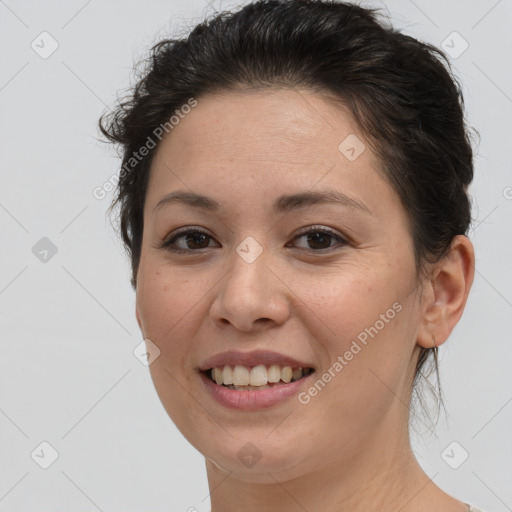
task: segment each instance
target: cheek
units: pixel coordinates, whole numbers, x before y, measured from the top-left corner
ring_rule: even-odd
[[[139,268],[139,274],[136,301],[144,332],[144,336],[156,344],[161,353],[149,367],[151,377],[156,391],[169,416],[178,427],[186,431],[188,409],[187,394],[182,391],[189,385],[188,381],[192,378],[190,372],[184,371],[188,364],[188,356],[191,350],[190,340],[193,339],[196,326],[198,310],[201,304],[200,299],[209,288],[205,286],[195,287],[193,279],[183,277],[183,273],[173,272],[171,268],[158,262],[151,262],[148,257]],[[202,294],[196,291],[202,289]]]
[[[406,284],[384,271],[389,266],[354,272],[341,272],[325,279],[301,280],[296,289],[301,304],[302,316],[301,322],[306,326],[321,352],[322,369],[318,376],[329,382],[322,391],[334,402],[346,402],[346,411],[357,410],[363,399],[367,404],[382,401],[383,395],[393,397],[389,389],[397,390],[408,368],[413,346],[408,319],[406,297],[400,290]]]
[[[398,300],[400,296],[396,284],[381,272],[362,268],[349,271],[345,269],[322,276],[315,275],[308,278],[301,277],[294,280],[295,284],[294,288],[304,313],[310,317],[309,323],[315,325],[315,331],[319,334],[316,340],[327,345],[336,351],[345,347],[346,342],[352,339],[379,320],[379,316],[391,308],[393,303]]]
[[[193,281],[178,274],[175,274],[162,265],[153,265],[148,260],[139,270],[138,284],[136,302],[144,330],[145,337],[151,339],[160,349],[164,355],[171,350],[175,354],[183,344],[178,342],[178,335],[193,315],[194,309],[200,305],[200,298],[206,287],[195,287]]]

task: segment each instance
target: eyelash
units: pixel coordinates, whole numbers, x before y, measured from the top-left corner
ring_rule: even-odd
[[[209,248],[208,247],[200,249],[178,249],[172,246],[177,240],[186,236],[186,235],[199,233],[213,239],[209,234],[199,229],[194,229],[188,228],[177,233],[168,240],[163,242],[160,247],[168,251],[175,253],[186,253],[201,252]],[[313,226],[306,230],[296,235],[293,240],[300,238],[313,233],[320,233],[324,235],[327,235],[333,238],[342,246],[349,244],[345,239],[332,230],[322,227]],[[330,252],[336,250],[336,246],[325,249],[315,250],[311,248],[311,251],[318,254],[322,254]],[[299,249],[302,250],[309,250],[307,249]]]

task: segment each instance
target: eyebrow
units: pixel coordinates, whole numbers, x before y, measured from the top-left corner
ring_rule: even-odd
[[[282,195],[277,198],[272,206],[273,212],[278,213],[287,212],[314,204],[331,203],[338,204],[362,211],[372,216],[373,214],[367,205],[359,200],[336,190],[329,189],[321,191],[304,192],[288,195]],[[165,205],[176,203],[185,204],[189,206],[211,212],[218,212],[221,208],[221,204],[212,198],[200,194],[183,191],[175,191],[166,195],[158,202],[153,211],[154,213]]]

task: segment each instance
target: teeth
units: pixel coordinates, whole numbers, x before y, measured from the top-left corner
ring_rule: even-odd
[[[282,379],[285,383],[289,383],[291,381],[293,373],[292,370],[292,368],[288,366],[284,367],[283,367],[281,371],[281,381]]]
[[[259,365],[252,368],[250,372],[250,377],[248,385],[252,386],[262,386],[267,384],[268,378],[266,367],[262,365]]]
[[[223,382],[222,372],[220,368],[219,367],[215,367],[214,369],[213,367],[213,378],[217,384],[221,385]]]
[[[224,384],[228,385],[232,385],[234,381],[233,380],[233,371],[231,367],[229,366],[225,366],[222,373],[222,380]]]
[[[291,377],[294,381],[300,379],[303,375],[303,373],[302,368],[294,368],[292,372],[292,377]]]
[[[268,370],[268,382],[273,383],[278,383],[281,378],[281,370],[280,366],[276,365],[271,365]]]
[[[244,366],[236,365],[234,369],[233,376],[233,384],[239,386],[245,386],[249,385],[249,379],[250,377],[248,368]]]
[[[281,381],[287,383],[297,380],[310,373],[309,369],[304,370],[301,367],[293,369],[289,366],[270,365],[268,368],[264,365],[259,365],[252,367],[248,367],[241,365],[232,366],[227,365],[222,367],[214,367],[211,371],[211,378],[219,385],[224,385],[234,389],[266,389],[271,384],[275,384]]]

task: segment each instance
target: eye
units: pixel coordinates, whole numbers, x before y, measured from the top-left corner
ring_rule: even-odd
[[[162,243],[161,247],[175,253],[185,253],[198,252],[203,249],[210,247],[209,242],[214,239],[204,231],[197,229],[188,228],[179,232],[168,240]],[[294,240],[304,238],[307,244],[312,245],[309,247],[298,247],[301,249],[310,249],[314,252],[328,252],[337,245],[330,245],[334,241],[338,242],[338,245],[344,246],[348,243],[344,238],[328,228],[321,228],[314,226],[296,236]],[[181,241],[181,246],[177,244]]]
[[[197,229],[191,229],[189,228],[178,233],[164,243],[160,246],[172,252],[180,253],[193,252],[202,249],[208,248],[208,241],[213,239],[211,236],[204,232]],[[182,246],[176,248],[177,242],[183,238]]]
[[[296,236],[293,240],[304,238],[307,244],[311,244],[311,247],[305,247],[305,249],[311,248],[316,252],[328,252],[335,246],[329,244],[333,241],[337,241],[339,245],[346,245],[347,241],[332,230],[326,228],[314,226]],[[304,247],[301,247],[302,250]]]

